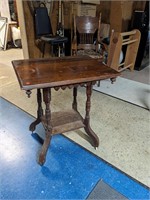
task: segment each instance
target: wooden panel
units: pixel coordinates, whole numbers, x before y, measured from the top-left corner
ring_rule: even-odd
[[[107,65],[112,68],[114,69],[118,69],[119,61],[120,54],[122,47],[122,38],[120,37],[120,33],[116,32],[112,32],[111,36],[110,47],[109,45],[108,60]]]
[[[67,2],[65,1],[63,2],[64,8],[63,12],[64,10],[64,28],[67,29],[71,29],[73,21],[72,14],[73,16],[73,12],[72,9],[73,3],[71,2]]]
[[[110,15],[111,1],[101,1],[99,6],[98,4],[97,7],[97,12],[96,16],[99,16],[99,13],[101,13],[101,19],[102,23],[110,24]]]
[[[51,11],[50,16],[53,32],[54,36],[55,35],[57,31],[58,25],[58,14],[59,16],[58,11],[59,13],[58,8],[58,4],[59,2],[58,1],[54,1],[53,4],[52,13]]]
[[[131,19],[132,15],[132,13],[133,1],[111,1],[111,5],[110,18],[111,30],[113,29],[118,32],[123,32],[127,31],[129,27],[129,23]]]
[[[23,53],[25,59],[29,58],[29,55],[28,44],[26,31],[25,20],[24,15],[23,2],[19,0],[16,0],[17,11],[18,19],[19,27],[20,25],[21,40],[22,45]]]
[[[34,25],[34,21],[32,13],[31,13],[29,8],[28,1],[23,1],[24,18],[25,21],[26,31],[27,42],[28,44],[29,58],[37,58],[41,57],[41,53],[39,49],[35,43]]]
[[[121,2],[119,1],[112,1],[111,3],[110,18],[110,30],[112,30],[112,29],[117,32],[121,32],[122,30],[122,15]]]

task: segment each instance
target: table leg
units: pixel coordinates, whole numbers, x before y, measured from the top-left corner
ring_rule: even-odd
[[[37,100],[38,106],[37,115],[37,119],[32,123],[31,124],[29,128],[29,130],[33,132],[35,130],[37,123],[38,125],[41,121],[41,116],[43,115],[42,102],[41,92],[40,89],[37,89]]]
[[[45,104],[46,108],[45,109],[45,114],[46,124],[44,125],[45,131],[45,137],[44,142],[41,149],[39,156],[39,164],[42,165],[44,164],[46,159],[46,155],[48,148],[50,144],[51,137],[52,131],[51,122],[50,124],[51,118],[50,102],[51,100],[51,89],[49,88],[44,88],[43,91],[43,100]]]
[[[40,151],[38,163],[42,166],[45,162],[46,160],[46,156],[49,145],[50,145],[51,135],[49,131],[46,131],[45,135],[46,134],[44,142]]]
[[[72,107],[76,112],[77,110],[77,87],[74,87],[73,90],[73,100]]]
[[[100,146],[99,145],[99,139],[98,137],[91,128],[90,125],[90,113],[91,101],[92,87],[92,83],[88,83],[86,87],[86,93],[87,97],[86,106],[86,113],[84,121],[85,127],[86,128],[84,128],[86,132],[91,138],[93,142],[93,145],[96,147]]]

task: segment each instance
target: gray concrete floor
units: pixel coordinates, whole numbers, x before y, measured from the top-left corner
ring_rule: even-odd
[[[150,84],[150,65],[148,66],[143,69],[139,71],[136,70],[132,71],[131,71],[127,69],[126,70],[122,72],[122,77],[135,81],[140,82],[146,84]]]

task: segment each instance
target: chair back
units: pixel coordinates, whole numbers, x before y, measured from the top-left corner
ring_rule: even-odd
[[[36,37],[39,37],[45,35],[52,34],[52,28],[50,20],[48,13],[48,11],[46,7],[37,7],[35,10],[34,14],[35,16],[35,31]]]
[[[74,35],[78,36],[77,37],[77,49],[94,49],[94,51],[97,47],[98,42],[99,38],[100,24],[100,17],[83,16],[75,16],[74,21]]]

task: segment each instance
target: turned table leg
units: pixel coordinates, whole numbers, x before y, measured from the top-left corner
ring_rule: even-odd
[[[51,118],[50,102],[51,100],[51,89],[49,88],[44,88],[43,91],[43,100],[45,104],[45,116],[46,122],[44,126],[45,130],[45,137],[44,142],[41,149],[39,156],[39,161],[38,161],[40,165],[43,165],[44,164],[46,159],[46,155],[48,148],[50,144],[51,137],[52,131],[51,122],[50,124]]]
[[[74,87],[73,90],[73,100],[72,107],[76,112],[77,110],[77,87]]]
[[[93,131],[90,126],[90,113],[91,101],[92,87],[92,83],[88,83],[86,87],[86,93],[87,97],[86,106],[86,113],[84,121],[85,127],[86,128],[84,128],[87,134],[89,135],[93,142],[93,146],[98,147],[99,145],[99,139],[95,133]]]
[[[42,166],[45,162],[46,160],[46,156],[49,145],[50,145],[51,135],[49,131],[45,131],[45,135],[46,133],[45,137],[44,142],[40,151],[38,163]]]
[[[42,98],[40,89],[37,89],[37,100],[38,106],[37,115],[37,119],[32,123],[31,124],[29,128],[29,130],[33,132],[35,130],[37,123],[38,125],[41,121],[41,116],[43,115],[42,102]]]

